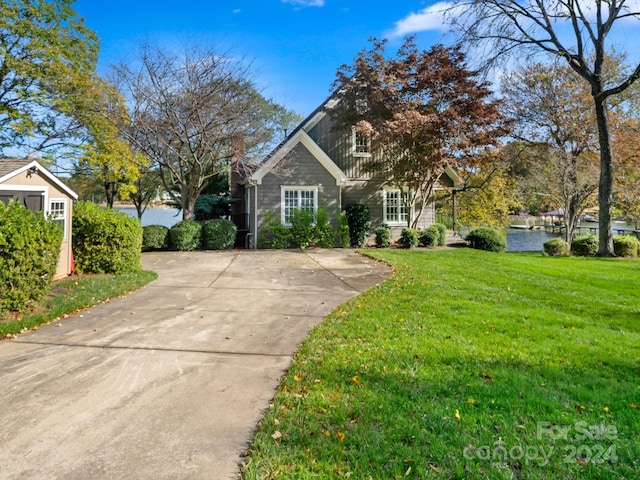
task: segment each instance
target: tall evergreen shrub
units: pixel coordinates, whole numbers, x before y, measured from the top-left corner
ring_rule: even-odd
[[[350,236],[350,241],[351,247],[358,248],[365,246],[371,225],[371,220],[369,208],[365,205],[356,203],[347,205],[345,211],[348,223]]]
[[[91,202],[84,201],[75,203],[72,226],[73,234],[72,242],[75,260],[76,270],[81,273],[106,273],[115,274],[136,272],[141,270],[142,229],[139,220],[116,210],[105,208]]]
[[[55,276],[63,233],[59,226],[52,221],[46,220],[41,213],[34,213],[20,204],[0,202],[0,312],[15,311],[24,311],[33,303],[40,301],[49,290]]]

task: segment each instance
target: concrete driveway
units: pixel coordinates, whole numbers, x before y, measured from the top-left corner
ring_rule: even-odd
[[[309,251],[171,252],[143,254],[143,267],[158,272],[159,279],[139,291],[10,340],[0,341],[0,479],[236,479],[241,458],[299,343],[334,307],[390,276],[389,268],[347,250],[313,250]]]

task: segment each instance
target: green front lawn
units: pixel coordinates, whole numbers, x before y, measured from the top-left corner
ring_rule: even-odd
[[[54,283],[49,294],[39,305],[35,305],[29,312],[20,315],[0,314],[0,340],[9,335],[17,334],[24,330],[32,329],[78,311],[138,289],[157,278],[157,273],[149,271],[141,271],[134,273],[111,275],[86,275],[67,278]]]
[[[312,332],[299,351],[257,433],[242,473],[245,479],[284,478],[433,479],[636,479],[640,472],[640,262],[614,259],[556,258],[532,254],[498,254],[462,249],[445,251],[375,250],[369,254],[396,267],[396,274],[389,281],[344,304]]]

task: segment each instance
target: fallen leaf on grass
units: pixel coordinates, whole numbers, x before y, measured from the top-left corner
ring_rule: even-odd
[[[274,440],[278,440],[282,438],[282,434],[281,432],[276,430],[271,436]]]
[[[455,412],[455,417],[456,419],[461,420],[461,417],[458,409],[456,409]]]

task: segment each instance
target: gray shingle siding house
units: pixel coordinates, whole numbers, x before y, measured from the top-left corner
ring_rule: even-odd
[[[360,138],[355,131],[335,131],[328,113],[336,101],[331,97],[302,122],[261,164],[256,171],[242,180],[247,237],[246,245],[254,247],[260,243],[260,229],[268,211],[287,226],[293,210],[297,208],[323,208],[330,214],[332,223],[337,227],[337,218],[341,210],[350,203],[361,203],[369,206],[373,227],[384,224],[391,226],[394,238],[398,238],[401,230],[407,226],[407,213],[402,205],[399,190],[390,185],[385,178],[375,177],[363,167],[372,156],[367,139]],[[435,205],[431,200],[419,219],[418,226],[423,228],[435,223]],[[453,171],[448,170],[439,180],[439,185],[451,187],[456,185],[457,177]]]

